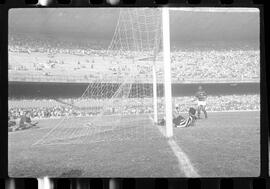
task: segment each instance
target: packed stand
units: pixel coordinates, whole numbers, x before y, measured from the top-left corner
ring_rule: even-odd
[[[11,78],[14,76],[24,78],[28,76],[32,79],[39,78],[45,81],[50,80],[62,80],[66,81],[73,80],[85,82],[96,80],[118,81],[123,82],[127,75],[135,78],[140,82],[152,82],[152,65],[153,57],[150,56],[150,52],[127,52],[121,56],[114,51],[107,51],[106,45],[97,45],[100,43],[92,41],[91,43],[78,44],[75,42],[65,42],[55,39],[50,39],[44,40],[27,37],[9,36],[9,52],[13,54],[9,58],[9,71],[15,71],[14,74],[10,74]],[[252,80],[258,81],[260,76],[260,53],[258,49],[250,48],[238,48],[233,49],[231,48],[214,50],[208,49],[174,49],[171,53],[172,78],[173,82],[194,81],[209,80],[207,81],[218,80],[231,80],[235,81]],[[156,59],[158,79],[163,79],[163,67],[161,53]],[[66,75],[62,73],[70,73]]]
[[[216,79],[227,80],[225,79],[234,80],[239,80],[239,81],[251,79],[259,79],[260,73],[260,66],[259,59],[260,55],[258,50],[220,50],[198,51],[181,51],[172,53],[172,77],[177,79],[181,81],[193,79],[194,80],[211,80]]]

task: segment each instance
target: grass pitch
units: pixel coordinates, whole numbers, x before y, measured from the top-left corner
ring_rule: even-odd
[[[184,172],[178,165],[178,160],[168,143],[167,139],[162,135],[157,126],[153,125],[149,116],[138,117],[138,121],[134,121],[128,122],[129,118],[119,124],[113,131],[105,132],[101,132],[97,135],[90,135],[85,138],[83,143],[77,144],[70,143],[66,144],[38,145],[32,145],[41,138],[54,126],[60,121],[58,120],[41,120],[39,126],[40,128],[9,133],[9,176],[14,177],[39,177],[43,176],[60,177],[184,177]],[[187,128],[174,128],[174,138],[176,142],[186,154],[194,167],[198,170],[198,174],[203,177],[234,177],[258,176],[260,171],[260,112],[221,112],[219,113],[209,113],[209,118],[198,120],[196,126]],[[74,118],[67,122],[76,126],[75,123],[79,125],[87,121],[80,118]]]

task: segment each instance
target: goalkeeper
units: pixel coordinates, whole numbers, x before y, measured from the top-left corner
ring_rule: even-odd
[[[189,112],[189,117],[185,119],[181,119],[179,124],[176,124],[175,127],[185,127],[194,126],[195,122],[195,120],[198,118],[194,115],[196,114],[196,110],[195,109],[191,107],[191,109],[190,107],[188,114]]]
[[[32,121],[30,117],[30,113],[28,110],[21,118],[19,122],[19,128],[18,126],[17,130],[29,129],[28,128],[36,126],[38,123],[37,121]]]
[[[179,112],[179,108],[177,106],[173,113],[173,125],[176,127],[186,127],[193,126],[196,119],[195,113],[196,115],[196,111],[195,109],[191,107],[189,110],[189,117],[185,119],[185,118],[181,116]],[[158,123],[158,125],[165,125],[166,121],[165,123],[165,118],[161,119]]]

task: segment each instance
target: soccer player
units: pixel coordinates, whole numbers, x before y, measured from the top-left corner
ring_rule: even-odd
[[[201,109],[204,113],[206,119],[208,116],[207,117],[207,113],[205,109],[206,105],[207,93],[206,94],[205,90],[203,90],[202,86],[199,86],[198,90],[195,96],[196,96],[198,105],[198,110],[197,108],[198,115],[198,119],[200,119],[200,115]]]
[[[32,121],[30,117],[30,112],[28,111],[23,115],[22,116],[19,122],[19,128],[18,126],[17,130],[31,128],[29,127],[35,126],[39,123],[37,121],[35,122]]]
[[[177,107],[173,110],[172,114],[173,118],[173,120],[172,120],[174,125],[178,124],[179,122],[180,124],[180,120],[183,119],[184,119],[179,113],[179,108]],[[163,118],[158,121],[158,125],[164,125],[166,124],[165,117]]]
[[[179,107],[176,107],[173,113],[173,122],[174,126],[179,125],[182,119],[183,121],[184,117],[181,116],[180,113]]]
[[[11,116],[9,114],[8,119],[8,127],[12,127],[16,125],[16,121],[12,120],[11,121]]]
[[[194,126],[195,120],[197,119],[195,115],[196,114],[196,110],[195,109],[191,107],[189,110],[189,117],[185,119],[181,119],[179,124],[176,124],[175,127],[181,128],[185,127]]]
[[[196,111],[195,109],[191,107],[189,110],[189,117],[186,119],[179,114],[179,109],[180,108],[176,107],[174,112],[173,113],[173,121],[172,119],[174,127],[188,127],[193,125],[195,120],[196,120],[196,118],[195,113],[196,115]],[[165,118],[159,121],[158,125],[165,125]]]

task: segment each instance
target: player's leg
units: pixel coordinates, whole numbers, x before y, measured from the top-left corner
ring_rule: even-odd
[[[200,119],[201,105],[198,105],[197,111],[197,115],[198,119]]]
[[[205,106],[203,106],[202,110],[204,113],[206,119],[208,116],[206,111]]]
[[[25,123],[24,125],[24,129],[27,129],[33,126],[32,123]]]
[[[206,101],[204,101],[202,107],[202,111],[204,112],[205,118],[207,118],[206,105]]]
[[[38,121],[32,121],[31,124],[32,126],[36,126],[38,123]]]

